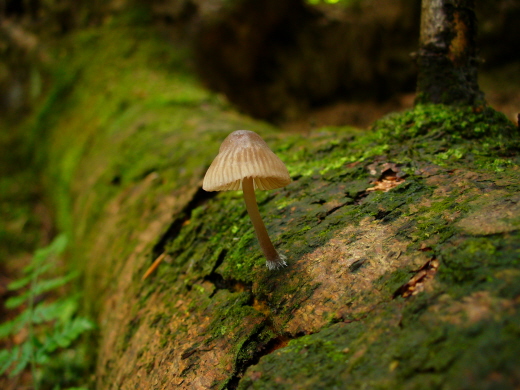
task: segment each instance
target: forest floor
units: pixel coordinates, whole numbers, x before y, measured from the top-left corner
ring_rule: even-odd
[[[314,109],[296,120],[287,122],[281,125],[284,130],[303,134],[321,127],[330,126],[351,126],[368,129],[375,121],[392,112],[399,112],[413,107],[415,96],[414,92],[406,94],[398,94],[384,102],[371,101],[357,102],[337,102],[330,105]],[[514,62],[503,67],[480,72],[480,85],[489,105],[499,112],[503,112],[510,120],[518,125],[518,116],[520,112],[520,62]]]

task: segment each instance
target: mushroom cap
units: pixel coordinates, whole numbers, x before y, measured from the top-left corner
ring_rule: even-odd
[[[252,176],[255,189],[266,190],[283,187],[291,182],[288,171],[283,163],[269,148],[263,139],[253,131],[243,130],[233,131],[223,142],[218,154],[207,171],[202,186],[205,191],[214,191],[237,190],[242,189],[242,179]]]

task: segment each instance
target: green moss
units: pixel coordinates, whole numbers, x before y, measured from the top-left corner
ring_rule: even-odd
[[[126,350],[130,341],[135,333],[139,327],[141,319],[138,317],[134,317],[127,325],[126,330],[122,338],[122,339],[120,347],[122,351]]]
[[[520,253],[519,236],[518,231],[507,235],[496,235],[492,237],[469,237],[452,239],[450,243],[441,249],[441,253],[443,257],[443,266],[440,270],[440,276],[446,283],[455,282],[459,287],[463,283],[468,283],[471,285],[480,285],[484,288],[488,289],[493,287],[497,283],[494,279],[489,277],[501,269],[512,269],[520,267],[520,259],[517,255]]]
[[[426,135],[430,138],[442,135],[452,140],[488,137],[497,137],[502,140],[516,137],[514,126],[504,115],[488,107],[477,108],[469,107],[458,107],[439,105],[419,105],[404,113],[392,114],[375,124],[382,137],[401,142],[406,140],[417,139]]]
[[[514,125],[502,114],[489,107],[476,108],[468,107],[454,107],[439,105],[418,105],[414,109],[400,113],[392,114],[381,120],[377,121],[374,127],[376,131],[375,136],[382,142],[392,145],[392,155],[398,154],[402,161],[414,161],[427,159],[441,166],[460,167],[470,162],[481,168],[487,169],[491,168],[495,171],[520,165],[518,156],[513,157],[512,152],[518,149],[520,141]]]
[[[496,370],[512,375],[514,369],[510,359],[520,350],[514,339],[518,333],[518,326],[510,326],[516,321],[509,319],[483,322],[463,328],[429,319],[430,322],[422,321],[424,310],[417,312],[404,311],[402,326],[389,326],[384,322],[372,318],[361,323],[335,324],[317,334],[302,337],[293,341],[286,347],[263,358],[258,366],[251,369],[246,377],[240,384],[239,389],[290,388],[294,389],[348,387],[368,387],[377,389],[406,387],[412,389],[435,388],[487,388],[483,379]],[[393,303],[390,310],[376,313],[380,320],[391,315],[391,310],[397,308]],[[504,353],[497,356],[497,348],[504,343],[509,343]],[[470,382],[462,367],[471,369]],[[271,376],[255,375],[256,372],[273,372]],[[411,312],[417,319],[407,322]],[[474,364],[470,363],[472,356],[478,356]],[[498,382],[507,385],[505,377]],[[489,351],[482,355],[479,351]]]

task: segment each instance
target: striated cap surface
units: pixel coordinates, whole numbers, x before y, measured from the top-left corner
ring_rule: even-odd
[[[242,179],[249,177],[253,178],[255,189],[268,190],[282,187],[290,183],[291,179],[287,169],[283,163],[269,148],[263,139],[254,132],[246,130],[239,130],[231,133],[223,142],[220,148],[219,153],[212,163],[205,175],[202,188],[206,191],[240,190],[242,186]]]

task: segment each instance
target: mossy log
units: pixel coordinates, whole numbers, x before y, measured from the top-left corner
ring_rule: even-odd
[[[268,125],[237,114],[223,99],[202,89],[184,67],[185,55],[143,29],[116,24],[74,35],[54,67],[59,79],[33,124],[47,174],[49,194],[54,199],[60,228],[71,236],[70,262],[84,272],[86,309],[95,315],[99,328],[95,382],[96,389],[312,389],[354,388],[415,389],[512,389],[520,387],[520,203],[519,134],[510,122],[487,107],[454,109],[442,106],[423,106],[383,119],[369,132],[348,128],[326,128],[307,135],[284,134]],[[258,193],[260,211],[277,249],[288,257],[288,267],[272,272],[266,268],[240,193],[209,194],[200,189],[202,178],[224,137],[236,128],[258,131],[287,165],[294,182],[282,189]],[[142,276],[155,259],[164,253],[164,259],[154,274],[143,281]]]

